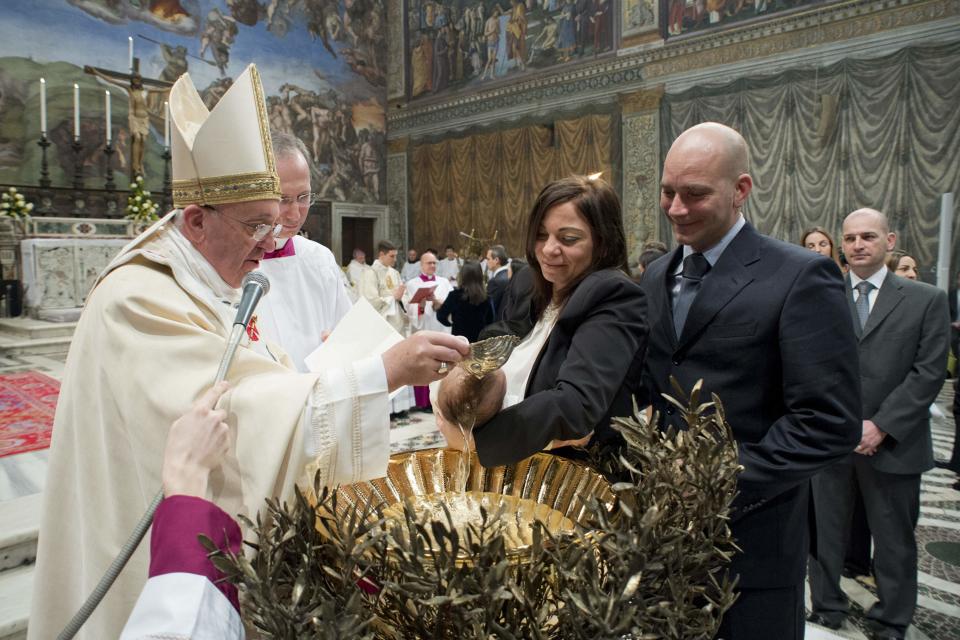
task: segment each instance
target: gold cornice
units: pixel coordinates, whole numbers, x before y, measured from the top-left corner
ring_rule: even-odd
[[[404,153],[407,149],[410,141],[409,137],[402,137],[400,138],[392,139],[387,141],[387,145],[388,153]]]
[[[929,0],[814,25],[798,29],[755,38],[746,37],[739,41],[677,55],[670,55],[670,46],[666,47],[660,56],[643,67],[645,78],[649,79],[711,67],[771,56],[803,48],[823,45],[858,37],[960,15],[960,3],[955,0]]]
[[[665,91],[665,85],[661,84],[653,88],[639,91],[619,96],[619,101],[621,108],[622,114],[629,114],[655,110],[659,108],[660,103]]]

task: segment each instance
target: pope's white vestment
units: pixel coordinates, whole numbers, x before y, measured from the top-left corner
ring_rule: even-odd
[[[280,346],[291,358],[296,368],[303,373],[308,370],[303,360],[318,347],[323,332],[331,332],[340,320],[350,309],[352,304],[343,285],[342,273],[331,251],[322,245],[299,236],[292,236],[286,245],[274,252],[275,256],[261,261],[260,270],[270,281],[270,292],[261,301],[256,311],[257,325],[263,338]]]
[[[167,430],[213,382],[233,319],[240,292],[228,286],[174,226],[171,213],[122,250],[106,269],[88,297],[68,354],[54,425],[41,524],[28,638],[54,639],[94,587],[161,486],[160,472]],[[319,470],[325,483],[350,482],[384,475],[389,454],[389,401],[382,359],[376,355],[345,369],[332,369],[316,373],[296,373],[279,361],[290,361],[274,348],[245,336],[227,376],[232,388],[218,405],[227,410],[232,439],[225,463],[212,473],[207,497],[231,515],[241,513],[254,518],[267,496],[289,497],[305,471]],[[117,638],[146,580],[150,541],[145,539],[103,602],[76,637],[97,640]]]

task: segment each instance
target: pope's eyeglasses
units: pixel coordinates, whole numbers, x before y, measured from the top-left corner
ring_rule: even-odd
[[[264,223],[250,223],[239,220],[228,215],[213,206],[205,205],[205,208],[209,209],[219,214],[225,218],[240,224],[248,228],[251,236],[255,241],[260,242],[269,235],[275,238],[279,236],[283,229],[282,223],[278,223],[273,225]]]

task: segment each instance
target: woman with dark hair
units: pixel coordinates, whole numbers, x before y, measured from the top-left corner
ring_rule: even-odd
[[[471,442],[465,442],[456,425],[457,404],[469,374],[456,368],[439,387],[438,422],[451,447],[476,449],[481,463],[487,467],[512,463],[545,449],[570,457],[584,457],[572,445],[598,444],[603,451],[614,452],[623,440],[610,426],[611,417],[632,415],[632,393],[638,388],[648,334],[644,295],[627,273],[627,252],[619,198],[607,182],[582,176],[571,176],[546,185],[533,206],[526,230],[526,255],[533,286],[529,312],[530,328],[502,369],[484,380],[483,397],[472,406],[486,406],[490,394],[502,394],[502,401],[491,404],[501,410],[478,416]],[[516,324],[502,323],[485,330],[482,337],[509,330]]]
[[[482,270],[478,262],[466,261],[461,268],[458,275],[460,287],[450,292],[437,313],[437,320],[445,326],[452,326],[452,334],[466,337],[469,342],[475,342],[481,330],[494,320],[493,306],[484,286]]]
[[[919,279],[919,272],[918,261],[911,255],[902,251],[895,251],[890,254],[887,263],[888,269],[898,276],[915,281]]]
[[[836,246],[831,235],[823,227],[815,226],[804,231],[801,237],[800,245],[810,250],[825,256],[833,260],[840,266],[840,261],[838,257]]]

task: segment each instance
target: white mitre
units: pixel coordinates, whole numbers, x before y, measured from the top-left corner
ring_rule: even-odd
[[[173,122],[171,138],[172,170],[173,174],[172,193],[175,207],[182,208],[189,204],[210,205],[272,199],[278,200],[281,195],[279,180],[276,171],[262,86],[255,65],[251,64],[245,69],[211,111],[207,109],[188,74],[183,74],[172,87],[169,98],[170,115]]]

